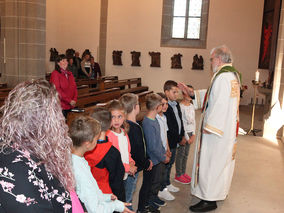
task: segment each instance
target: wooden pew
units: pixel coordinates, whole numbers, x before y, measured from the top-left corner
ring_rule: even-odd
[[[96,84],[102,81],[98,79],[79,79],[81,80],[77,80],[76,83],[77,86],[86,85],[88,85],[90,88],[90,85]]]
[[[137,87],[141,86],[141,78],[132,78],[132,79],[116,80],[110,80],[104,81],[104,89],[107,89],[115,87],[120,87],[127,86],[128,88],[132,88],[134,84],[136,88]]]
[[[78,96],[82,94],[84,94],[89,93],[89,89],[88,85],[80,85],[82,86],[77,86]]]
[[[90,115],[96,107],[100,106],[104,107],[106,106],[108,101],[115,99],[119,99],[119,97],[115,97],[117,98],[110,99],[105,101],[106,102],[97,103],[96,105],[87,107],[84,108],[84,112],[69,112],[68,115],[67,119],[67,123],[70,127],[71,122],[78,116],[83,115]],[[145,101],[145,97],[148,93],[149,94],[153,93],[153,91],[148,91],[144,92],[137,94],[139,98],[139,102],[141,107],[140,108],[140,112],[138,116],[137,114],[137,121],[142,121],[147,111],[146,108]],[[118,89],[117,87],[116,89]]]
[[[69,112],[67,116],[67,124],[69,127],[71,123],[77,116],[90,115],[91,112],[92,114],[93,109],[97,106],[95,105],[96,106],[92,106],[90,107],[84,108],[84,112]]]
[[[7,88],[7,83],[0,83],[0,88],[2,89],[3,88]]]
[[[98,84],[99,89],[95,88],[92,88],[91,91],[103,90],[105,89],[104,85],[104,81],[108,81],[110,82],[114,81],[118,81],[118,77],[116,76],[103,76],[97,79],[77,79],[76,81],[76,85],[79,86],[83,85],[87,85],[91,88],[92,85]]]
[[[81,115],[88,115],[96,106],[96,104],[103,103],[105,103],[109,101],[114,99],[118,99],[120,96],[120,92],[119,88],[112,88],[103,91],[93,92],[81,95],[82,96],[78,96],[76,107],[82,108],[85,111],[83,112],[69,112],[67,118],[67,124],[70,125],[70,124],[75,117]],[[94,106],[89,106],[92,105]]]
[[[118,76],[102,76],[98,79],[104,80],[102,81],[109,80],[118,80]]]
[[[141,87],[136,87],[127,89],[121,90],[121,95],[128,93],[133,93],[137,94],[145,91],[148,91],[149,88],[146,86],[139,86]]]
[[[104,83],[101,88],[106,89],[110,88],[117,87],[121,88],[121,95],[125,94],[126,93],[136,93],[143,92],[148,90],[148,87],[144,86],[140,86],[142,85],[141,80],[141,78],[134,78],[130,79],[118,80],[108,81],[104,81]]]
[[[153,93],[153,91],[145,91],[143,92],[137,93],[139,99],[139,103],[145,103],[146,101],[146,95]]]
[[[95,92],[85,93],[87,94],[82,94],[79,96],[78,97],[76,106],[80,108],[83,108],[91,105],[95,105],[97,103],[106,102],[110,100],[119,98],[120,96],[120,92],[119,88],[113,88],[109,89]]]

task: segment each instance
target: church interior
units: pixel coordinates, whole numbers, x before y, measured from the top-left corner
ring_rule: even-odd
[[[164,81],[171,80],[191,85],[197,90],[208,88],[212,74],[210,63],[210,49],[224,44],[232,50],[234,67],[242,73],[242,94],[240,100],[240,126],[245,133],[237,137],[238,145],[236,165],[229,195],[225,201],[218,204],[218,209],[213,212],[222,213],[268,213],[279,213],[284,211],[284,128],[284,2],[280,0],[213,0],[188,0],[176,2],[201,2],[202,7],[198,29],[198,37],[193,39],[181,38],[168,39],[168,35],[172,25],[172,15],[174,8],[174,0],[38,0],[0,0],[0,88],[0,101],[2,105],[9,91],[20,82],[34,79],[47,78],[54,69],[54,61],[51,56],[54,48],[61,54],[65,54],[67,49],[73,49],[81,55],[87,48],[101,68],[103,79],[96,81],[96,88],[90,88],[87,82],[77,82],[78,92],[81,96],[77,106],[91,111],[96,104],[103,104],[108,100],[118,98],[122,93],[133,92],[139,95],[139,100],[145,100],[145,95],[154,92],[162,92]],[[198,200],[190,194],[190,186],[175,183],[182,190],[175,194],[176,200],[167,202],[167,206],[161,208],[161,212],[167,213],[178,212],[189,212],[188,207]],[[141,185],[142,176],[140,174],[133,201],[135,210],[137,206],[139,189]],[[190,148],[187,171],[191,175],[194,148]],[[193,64],[202,58],[202,67]],[[200,116],[200,109],[196,113],[197,124]],[[75,111],[68,120],[77,115]],[[187,44],[184,40],[191,40]]]

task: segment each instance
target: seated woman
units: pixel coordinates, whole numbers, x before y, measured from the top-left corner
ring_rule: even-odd
[[[70,110],[75,107],[77,100],[77,96],[78,96],[77,92],[77,88],[74,77],[71,72],[67,70],[68,63],[66,57],[63,53],[62,55],[59,55],[56,59],[55,65],[55,69],[52,73],[51,75],[50,82],[54,84],[59,94],[59,98],[61,103],[62,111],[65,117],[67,118],[67,115]]]
[[[43,212],[72,212],[72,207],[74,212],[83,212],[82,206],[74,193],[75,181],[72,173],[71,162],[71,146],[72,142],[68,135],[68,128],[62,114],[57,92],[54,86],[45,80],[39,80],[32,82],[25,82],[18,85],[10,92],[1,111],[2,115],[0,123],[0,212],[26,213]],[[74,206],[76,200],[78,205]]]

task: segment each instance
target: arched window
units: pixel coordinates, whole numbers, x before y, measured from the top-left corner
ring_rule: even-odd
[[[206,48],[207,29],[208,21],[209,0],[163,0],[163,12],[161,42],[161,46],[174,47],[183,47],[202,48]]]

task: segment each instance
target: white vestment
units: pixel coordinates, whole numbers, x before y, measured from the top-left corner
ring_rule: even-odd
[[[208,100],[208,105],[204,112],[201,122],[202,126],[198,131],[201,137],[200,151],[200,157],[198,153],[199,148],[197,140],[196,142],[194,162],[192,176],[192,180],[198,180],[196,181],[192,181],[191,188],[191,193],[201,199],[211,201],[224,200],[228,194],[230,187],[234,169],[235,163],[234,157],[236,145],[236,133],[238,117],[238,110],[240,94],[240,84],[239,79],[235,73],[231,72],[225,72],[214,78],[217,73],[214,76]],[[212,134],[203,134],[203,129],[208,131]],[[197,165],[199,161],[199,170]],[[198,141],[200,137],[196,137]]]
[[[194,104],[195,109],[201,109],[203,106],[204,99],[207,91],[206,89],[203,89],[199,90],[194,90],[195,97],[196,98],[192,100],[193,102],[193,106]]]

